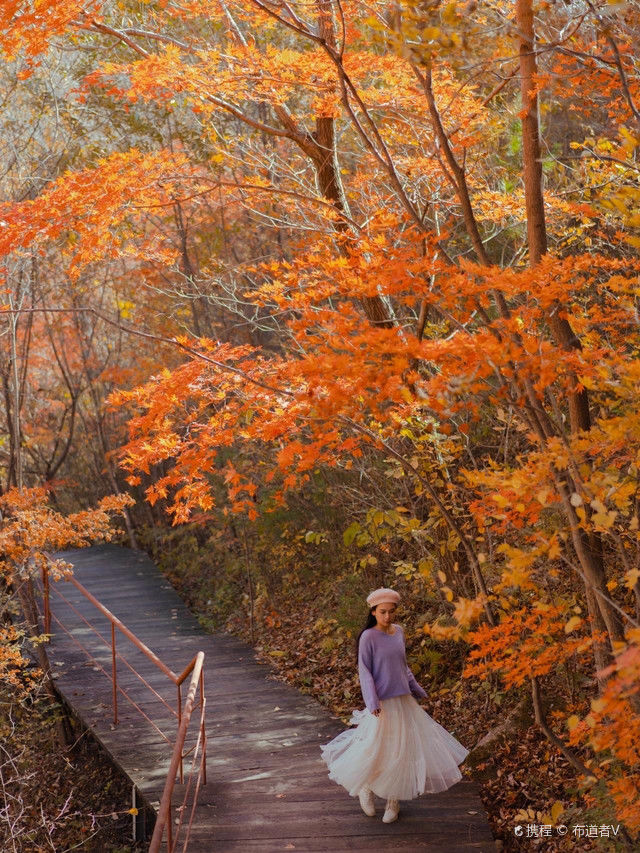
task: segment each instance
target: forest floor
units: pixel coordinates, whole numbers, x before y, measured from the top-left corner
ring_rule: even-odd
[[[64,710],[36,689],[20,700],[6,690],[0,691],[0,849],[5,853],[33,853],[40,851],[99,853],[132,853],[144,848],[132,842],[131,783],[112,763],[91,735],[74,724],[70,730],[72,747],[60,749],[59,728]]]

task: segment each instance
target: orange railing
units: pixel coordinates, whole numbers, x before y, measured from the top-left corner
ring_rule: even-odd
[[[170,764],[148,853],[159,853],[166,831],[166,850],[170,853],[177,850],[180,832],[185,827],[185,836],[182,847],[183,853],[187,848],[200,786],[206,783],[206,744],[204,678],[203,670],[204,652],[198,652],[181,674],[177,675],[107,608],[72,576],[66,579],[110,622],[110,641],[104,637],[59,589],[57,584],[52,588],[47,570],[43,568],[42,579],[44,632],[51,635],[52,619],[88,657],[112,682],[113,724],[118,725],[118,695],[121,694],[170,746],[172,741],[140,706],[118,681],[117,662],[121,661],[177,719],[178,728],[173,746]],[[177,702],[175,710],[131,664],[116,647],[116,628],[161,671],[177,687]],[[50,610],[51,589],[111,651],[111,675],[82,643],[67,628],[56,614]],[[179,815],[175,832],[172,823],[172,797],[177,776],[184,784],[184,760],[192,755],[191,765],[182,803],[177,809]],[[195,745],[185,751],[185,744],[198,692],[200,711]],[[184,706],[182,700],[182,684],[191,676]],[[188,803],[192,793],[190,810]]]
[[[206,783],[206,750],[205,713],[206,701],[203,697],[203,680],[202,667],[205,653],[199,652],[195,657],[190,684],[167,777],[149,849],[150,853],[155,853],[160,850],[165,828],[167,832],[167,850],[172,851],[177,849],[178,838],[183,824],[186,825],[186,835],[182,851],[187,851],[188,842],[200,785]],[[192,763],[181,806],[176,810],[180,813],[174,839],[172,835],[172,794],[178,769],[183,782],[182,762],[189,752],[184,753],[184,743],[194,705],[196,693],[199,685],[201,701],[200,710],[200,721],[197,741],[191,751],[193,755]],[[191,810],[185,823],[185,815],[192,785],[194,785]],[[199,752],[201,757],[198,763]]]

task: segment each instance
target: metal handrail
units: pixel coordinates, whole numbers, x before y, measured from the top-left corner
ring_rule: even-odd
[[[108,642],[103,635],[78,609],[72,602],[57,589],[53,589],[56,594],[87,626],[106,646],[110,646]],[[124,656],[120,652],[116,650],[115,657],[123,662],[156,697],[177,718],[178,714],[141,674],[137,672]],[[52,616],[62,629],[66,631],[65,627],[53,613]],[[75,640],[72,635],[68,635],[85,651],[88,655],[88,650]],[[115,640],[112,633],[111,646],[115,649]],[[123,695],[127,695],[121,686],[117,687]],[[104,668],[98,664],[99,668],[104,672]],[[112,632],[114,627],[111,622]],[[50,629],[47,633],[51,633]]]
[[[206,784],[206,757],[204,747],[206,740],[204,732],[203,676],[202,669],[204,658],[204,652],[198,652],[194,660],[194,664],[184,710],[182,715],[167,777],[148,853],[157,853],[160,849],[165,827],[167,827],[167,850],[174,850],[177,843],[177,834],[174,844],[171,837],[171,800],[176,777],[180,768],[181,782],[183,777],[182,771],[184,742],[194,706],[196,691],[200,685],[201,709],[201,724],[199,736],[203,738],[203,756],[201,760],[200,771],[203,777],[203,784]]]
[[[149,853],[159,853],[165,827],[167,828],[167,853],[177,850],[178,833],[173,839],[170,815],[173,789],[178,775],[182,784],[184,779],[183,766],[184,759],[193,751],[194,755],[190,774],[189,785],[195,771],[198,752],[201,748],[195,792],[196,798],[201,783],[206,785],[206,743],[204,677],[203,670],[204,652],[199,651],[179,675],[175,673],[119,619],[72,576],[65,578],[110,621],[111,631],[112,671],[114,724],[118,725],[118,690],[129,696],[117,682],[117,658],[123,660],[139,679],[157,695],[155,691],[116,649],[116,628],[134,644],[146,657],[152,661],[177,688],[177,713],[178,729],[167,776],[150,846]],[[198,688],[200,696],[200,718],[196,746],[184,753],[184,746]],[[51,635],[50,580],[46,566],[42,570],[43,612],[44,632]],[[191,674],[184,710],[182,706],[182,685]],[[195,805],[194,801],[183,849],[186,852]],[[99,638],[108,646],[107,640],[97,630],[93,629]],[[187,790],[182,808],[186,807]],[[74,609],[65,597],[58,593]],[[64,628],[57,616],[56,621]],[[178,832],[182,824],[181,817]]]
[[[80,641],[66,627],[55,613],[52,617],[73,643],[79,647],[93,664],[96,671],[101,671],[108,679],[112,677],[102,665]],[[167,743],[171,744],[171,740],[154,722],[135,701],[127,691],[119,683],[116,688],[129,702],[141,716],[143,716],[147,721]],[[134,673],[144,684],[148,683],[130,665],[119,651],[116,658],[125,662]],[[55,591],[64,603],[70,604],[68,599],[57,590]],[[177,717],[177,712],[162,700],[166,707],[170,708],[172,714]],[[96,633],[108,647],[108,643],[96,630]],[[88,621],[82,617],[85,624],[90,625]],[[159,695],[155,690],[155,695]]]

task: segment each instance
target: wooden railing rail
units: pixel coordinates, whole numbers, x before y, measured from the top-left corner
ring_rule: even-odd
[[[173,851],[177,849],[178,834],[172,839],[172,795],[176,777],[179,771],[181,783],[183,778],[184,743],[194,707],[196,693],[200,687],[201,712],[200,729],[192,763],[192,777],[196,763],[199,747],[203,750],[198,773],[197,788],[201,782],[206,785],[206,738],[204,726],[204,716],[205,702],[203,694],[203,676],[202,669],[204,658],[204,652],[198,652],[195,658],[184,710],[181,717],[177,736],[152,838],[148,853],[156,853],[160,850],[165,829],[167,830],[167,851]],[[180,813],[179,828],[182,824],[185,802]],[[189,822],[187,833],[190,829],[193,813]],[[188,835],[183,850],[188,843]]]

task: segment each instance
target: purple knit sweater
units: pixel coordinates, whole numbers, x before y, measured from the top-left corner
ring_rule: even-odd
[[[393,634],[387,634],[375,627],[365,630],[361,636],[359,647],[359,677],[363,697],[367,708],[372,712],[380,708],[380,700],[386,699],[411,693],[417,698],[424,698],[427,694],[417,682],[406,661],[404,634],[400,625],[394,625],[395,630]]]

